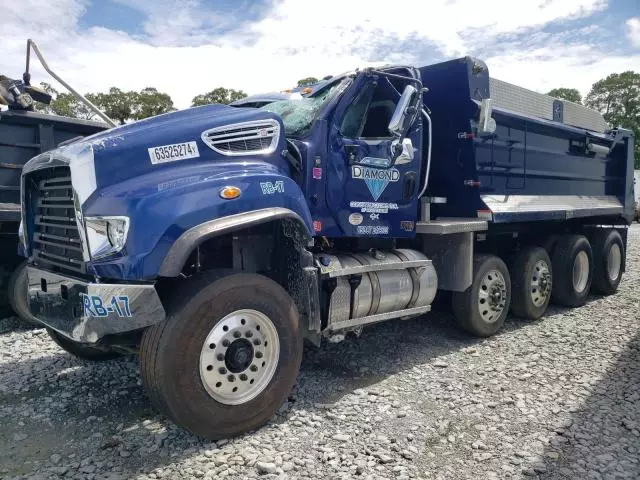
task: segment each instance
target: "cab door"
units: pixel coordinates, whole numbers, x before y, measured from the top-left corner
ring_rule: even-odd
[[[357,76],[356,80],[337,106],[329,128],[326,197],[329,210],[345,236],[362,237],[386,236],[391,237],[410,237],[415,235],[415,223],[418,213],[418,195],[421,182],[422,158],[422,122],[419,114],[402,143],[402,152],[394,159],[393,148],[398,148],[398,139],[392,135],[388,127],[407,81],[364,72]]]

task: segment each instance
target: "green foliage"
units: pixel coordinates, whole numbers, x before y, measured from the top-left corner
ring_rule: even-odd
[[[582,98],[580,93],[577,89],[571,88],[555,88],[546,93],[548,95],[557,98],[567,100],[578,104],[582,104]]]
[[[46,105],[38,104],[35,108],[44,113],[64,116],[81,119],[91,119],[95,114],[82,103],[75,98],[71,93],[60,93],[49,84],[42,82],[40,85],[43,90],[52,96],[52,100],[50,105]]]
[[[99,108],[109,117],[113,120],[117,121],[121,124],[125,124],[127,120],[134,119],[133,111],[136,92],[125,92],[116,87],[111,87],[108,93],[91,93],[86,95],[87,99],[93,103]]]
[[[124,91],[116,87],[111,87],[107,93],[86,93],[86,98],[93,103],[112,119],[122,124],[134,120],[139,120],[175,110],[171,97],[167,94],[159,92],[156,88],[148,87],[139,92],[131,91]],[[46,113],[59,115],[82,119],[92,119],[100,121],[93,112],[71,94],[67,93],[60,93],[50,85],[46,83],[41,83],[42,88],[54,98],[49,106],[40,106],[39,110]]]
[[[215,103],[222,104],[228,104],[236,100],[246,97],[246,93],[241,90],[228,89],[223,87],[218,87],[207,93],[198,95],[192,99],[192,107],[206,105]]]
[[[595,83],[585,99],[585,105],[601,112],[606,120],[614,127],[618,126],[632,130],[635,135],[635,158],[636,168],[640,168],[640,73],[629,71],[616,74],[612,74]]]
[[[136,96],[137,103],[135,102],[136,109],[134,113],[134,118],[138,120],[165,113],[175,110],[171,97],[165,93],[158,92],[156,88],[148,87],[140,91]]]
[[[297,85],[299,87],[303,87],[310,86],[316,83],[318,83],[319,80],[315,77],[308,77],[298,80]]]
[[[126,92],[115,87],[111,87],[108,93],[87,94],[87,98],[106,113],[109,117],[120,122],[122,124],[132,120],[139,120],[175,110],[171,97],[167,94],[159,92],[157,89],[150,87],[145,88],[139,92],[131,91]]]

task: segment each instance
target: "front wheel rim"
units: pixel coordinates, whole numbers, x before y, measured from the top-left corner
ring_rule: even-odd
[[[549,297],[551,292],[552,283],[551,272],[548,263],[543,260],[538,260],[534,266],[533,272],[531,277],[530,288],[531,301],[535,307],[539,307],[543,306]]]
[[[609,251],[607,265],[608,276],[611,281],[615,281],[618,279],[621,269],[622,259],[622,255],[620,247],[616,242],[611,247]]]
[[[574,290],[578,293],[583,293],[585,290],[588,282],[589,276],[589,259],[587,253],[582,249],[576,256],[574,260],[573,267],[573,284]]]
[[[238,405],[246,403],[258,396],[269,384],[275,373],[279,359],[280,347],[278,334],[275,326],[269,317],[263,313],[255,310],[244,309],[232,312],[219,321],[209,332],[201,349],[199,367],[202,384],[209,395],[218,402],[229,405]]]
[[[507,301],[507,295],[506,282],[502,273],[497,270],[491,270],[483,277],[480,286],[478,296],[478,310],[480,315],[484,322],[491,324],[497,322],[505,309]]]

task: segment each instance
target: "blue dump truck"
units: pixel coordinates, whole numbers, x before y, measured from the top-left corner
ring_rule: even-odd
[[[176,423],[201,436],[213,439],[244,433],[265,423],[289,395],[298,373],[305,339],[316,344],[359,334],[365,326],[390,319],[415,317],[428,313],[437,295],[450,298],[459,325],[475,336],[489,336],[501,329],[509,311],[522,318],[539,319],[551,301],[569,307],[583,306],[589,293],[614,294],[624,272],[627,229],[633,215],[633,135],[622,128],[609,129],[598,113],[490,78],[486,64],[469,57],[425,67],[394,66],[361,70],[326,79],[299,95],[256,108],[210,105],[157,116],[82,139],[31,159],[23,169],[21,248],[28,261],[28,308],[61,347],[79,357],[100,360],[131,351],[139,352],[143,383],[153,404]]]

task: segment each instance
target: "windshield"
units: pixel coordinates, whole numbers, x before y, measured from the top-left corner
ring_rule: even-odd
[[[273,102],[260,108],[277,114],[282,118],[284,125],[286,137],[299,137],[308,131],[325,105],[327,104],[351,82],[351,78],[343,78],[310,95],[300,98]]]

